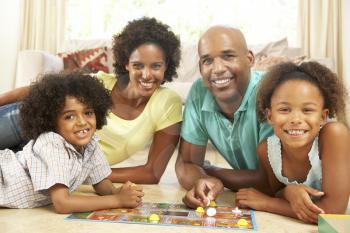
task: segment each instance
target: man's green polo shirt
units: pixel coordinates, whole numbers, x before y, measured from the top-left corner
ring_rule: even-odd
[[[250,81],[244,97],[239,108],[234,114],[234,119],[233,123],[222,114],[210,91],[205,87],[202,79],[196,80],[192,86],[186,102],[183,119],[181,134],[182,138],[193,144],[205,146],[209,140],[234,169],[254,169],[258,168],[258,160],[256,150],[258,143],[269,136],[273,133],[271,126],[266,123],[259,124],[256,113],[256,97],[257,85],[262,76],[262,73],[256,72],[252,72]]]

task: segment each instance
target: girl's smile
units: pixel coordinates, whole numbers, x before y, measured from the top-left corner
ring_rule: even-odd
[[[324,104],[323,98],[317,86],[307,81],[297,79],[286,81],[276,88],[271,98],[271,107],[267,111],[268,121],[273,126],[275,133],[281,140],[284,145],[288,145],[294,147],[300,147],[311,144],[314,139],[320,131],[320,127],[327,121],[328,110],[323,108]]]

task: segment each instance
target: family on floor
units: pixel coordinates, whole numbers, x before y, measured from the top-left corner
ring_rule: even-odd
[[[168,26],[154,18],[143,17],[132,21],[118,34],[113,37],[114,73],[87,74],[81,71],[45,74],[29,86],[18,88],[0,95],[0,207],[15,208],[31,208],[52,204],[58,213],[82,212],[100,209],[127,207],[132,208],[140,204],[144,195],[141,184],[158,184],[175,149],[179,147],[175,168],[178,181],[187,191],[182,201],[189,207],[205,206],[223,192],[224,187],[236,192],[236,205],[296,218],[309,223],[316,223],[319,213],[331,213],[344,214],[347,210],[350,192],[350,134],[346,123],[339,120],[346,119],[344,111],[348,96],[341,80],[328,68],[316,62],[304,62],[298,65],[291,62],[286,62],[275,65],[265,73],[250,70],[254,63],[254,54],[248,49],[245,38],[240,30],[226,26],[212,26],[200,38],[198,44],[199,66],[201,76],[193,83],[183,111],[181,99],[177,93],[161,85],[176,78],[181,55],[179,39]],[[126,159],[150,144],[146,164],[139,166],[115,168],[109,167]],[[209,140],[232,168],[220,168],[204,159]],[[91,184],[98,196],[80,196],[71,194],[80,184]],[[117,189],[112,183],[124,183]]]

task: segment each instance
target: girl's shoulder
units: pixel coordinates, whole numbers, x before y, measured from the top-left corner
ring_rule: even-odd
[[[266,158],[267,156],[268,146],[267,139],[262,140],[258,145],[257,148],[257,153],[259,157],[260,158]]]
[[[349,151],[350,149],[350,134],[349,130],[345,124],[338,122],[330,122],[323,126],[321,130],[320,130],[318,142],[319,142],[319,148],[320,156],[324,157],[325,156],[329,155],[333,157],[337,155],[345,154],[344,153],[345,151]]]
[[[321,141],[325,139],[335,139],[333,138],[339,139],[343,138],[345,139],[350,137],[350,132],[346,125],[340,122],[329,122],[322,127],[319,134],[319,140]]]

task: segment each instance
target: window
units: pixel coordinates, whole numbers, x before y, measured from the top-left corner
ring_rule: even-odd
[[[154,17],[169,25],[176,34],[180,35],[181,40],[186,41],[197,41],[200,35],[210,26],[217,24],[231,25],[242,30],[246,37],[249,44],[259,44],[280,39],[284,37],[288,37],[289,44],[293,46],[297,46],[297,32],[296,28],[297,22],[297,18],[298,0],[214,0],[146,0],[87,0],[83,1],[79,0],[68,0],[68,11],[66,37],[67,39],[110,38],[114,34],[118,32],[126,25],[128,21],[145,16]]]

